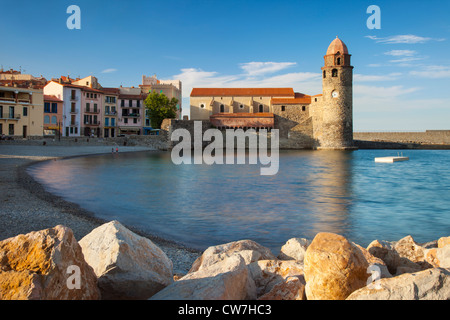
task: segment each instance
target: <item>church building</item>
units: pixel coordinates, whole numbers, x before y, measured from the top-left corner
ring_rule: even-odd
[[[190,97],[190,110],[191,120],[197,120],[210,121],[214,127],[224,129],[231,128],[278,129],[280,134],[280,146],[288,148],[335,149],[353,149],[353,123],[352,118],[353,98],[352,89],[353,67],[350,60],[351,56],[343,41],[337,37],[330,44],[324,57],[324,65],[321,69],[322,79],[322,94],[310,95],[294,92],[293,88],[193,88]]]

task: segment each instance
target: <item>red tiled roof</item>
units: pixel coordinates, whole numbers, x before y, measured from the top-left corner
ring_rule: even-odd
[[[108,94],[118,94],[116,95],[120,94],[120,89],[118,88],[102,88],[103,93]]]
[[[51,95],[44,95],[44,101],[60,102],[64,102],[56,97],[57,96]]]
[[[101,90],[96,89],[88,87],[77,85],[64,83],[60,83],[56,81],[52,80],[51,82],[53,82],[66,87],[75,88],[82,89],[80,90],[86,91],[98,93],[103,93],[103,91]]]
[[[219,113],[209,116],[212,118],[271,118],[275,117],[273,113],[249,113],[240,112],[236,113]]]
[[[294,97],[294,92],[292,88],[193,88],[191,93],[191,97],[196,96],[272,96],[290,96]]]
[[[310,104],[311,102],[311,96],[300,93],[295,93],[295,98],[275,98],[271,99],[271,104]]]

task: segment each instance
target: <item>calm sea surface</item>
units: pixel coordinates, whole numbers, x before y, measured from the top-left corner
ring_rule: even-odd
[[[173,165],[169,153],[119,153],[44,162],[28,168],[28,172],[49,191],[94,212],[96,216],[109,220],[115,219],[162,237],[184,243],[194,248],[203,249],[209,246],[244,239],[251,239],[272,249],[276,255],[281,246],[292,237],[313,238],[317,232],[332,232],[344,235],[351,240],[365,246],[375,239],[394,241],[410,234],[420,243],[450,235],[450,151],[412,150],[360,150],[352,152],[326,151],[280,151],[278,175],[260,176],[260,165]],[[396,156],[398,151],[410,157],[410,161],[387,164],[375,163],[373,158],[381,156]]]

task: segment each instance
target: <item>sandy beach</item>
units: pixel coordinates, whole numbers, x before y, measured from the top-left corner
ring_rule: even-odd
[[[111,153],[111,146],[37,146],[0,144],[0,240],[26,233],[53,227],[57,225],[63,225],[72,229],[77,240],[79,240],[94,229],[107,221],[96,218],[93,213],[48,192],[25,171],[27,167],[38,161],[49,161],[53,159],[107,153]],[[174,273],[181,274],[186,273],[200,253],[197,251],[166,239],[162,239],[135,229],[129,229],[150,239],[164,251],[174,264]],[[119,152],[150,152],[155,150],[146,147],[130,146],[121,146]]]

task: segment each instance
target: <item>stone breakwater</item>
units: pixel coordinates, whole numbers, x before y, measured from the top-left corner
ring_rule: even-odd
[[[340,235],[331,233],[318,233],[313,239],[295,238],[288,240],[276,256],[267,248],[251,240],[243,240],[210,247],[195,261],[186,275],[174,275],[172,262],[162,250],[147,238],[137,235],[116,221],[111,221],[96,228],[77,242],[71,229],[60,225],[52,228],[20,235],[0,241],[0,299],[26,300],[111,299],[192,300],[398,300],[450,300],[450,237],[444,237],[432,242],[418,245],[410,235],[395,242],[374,240],[366,249]]]

